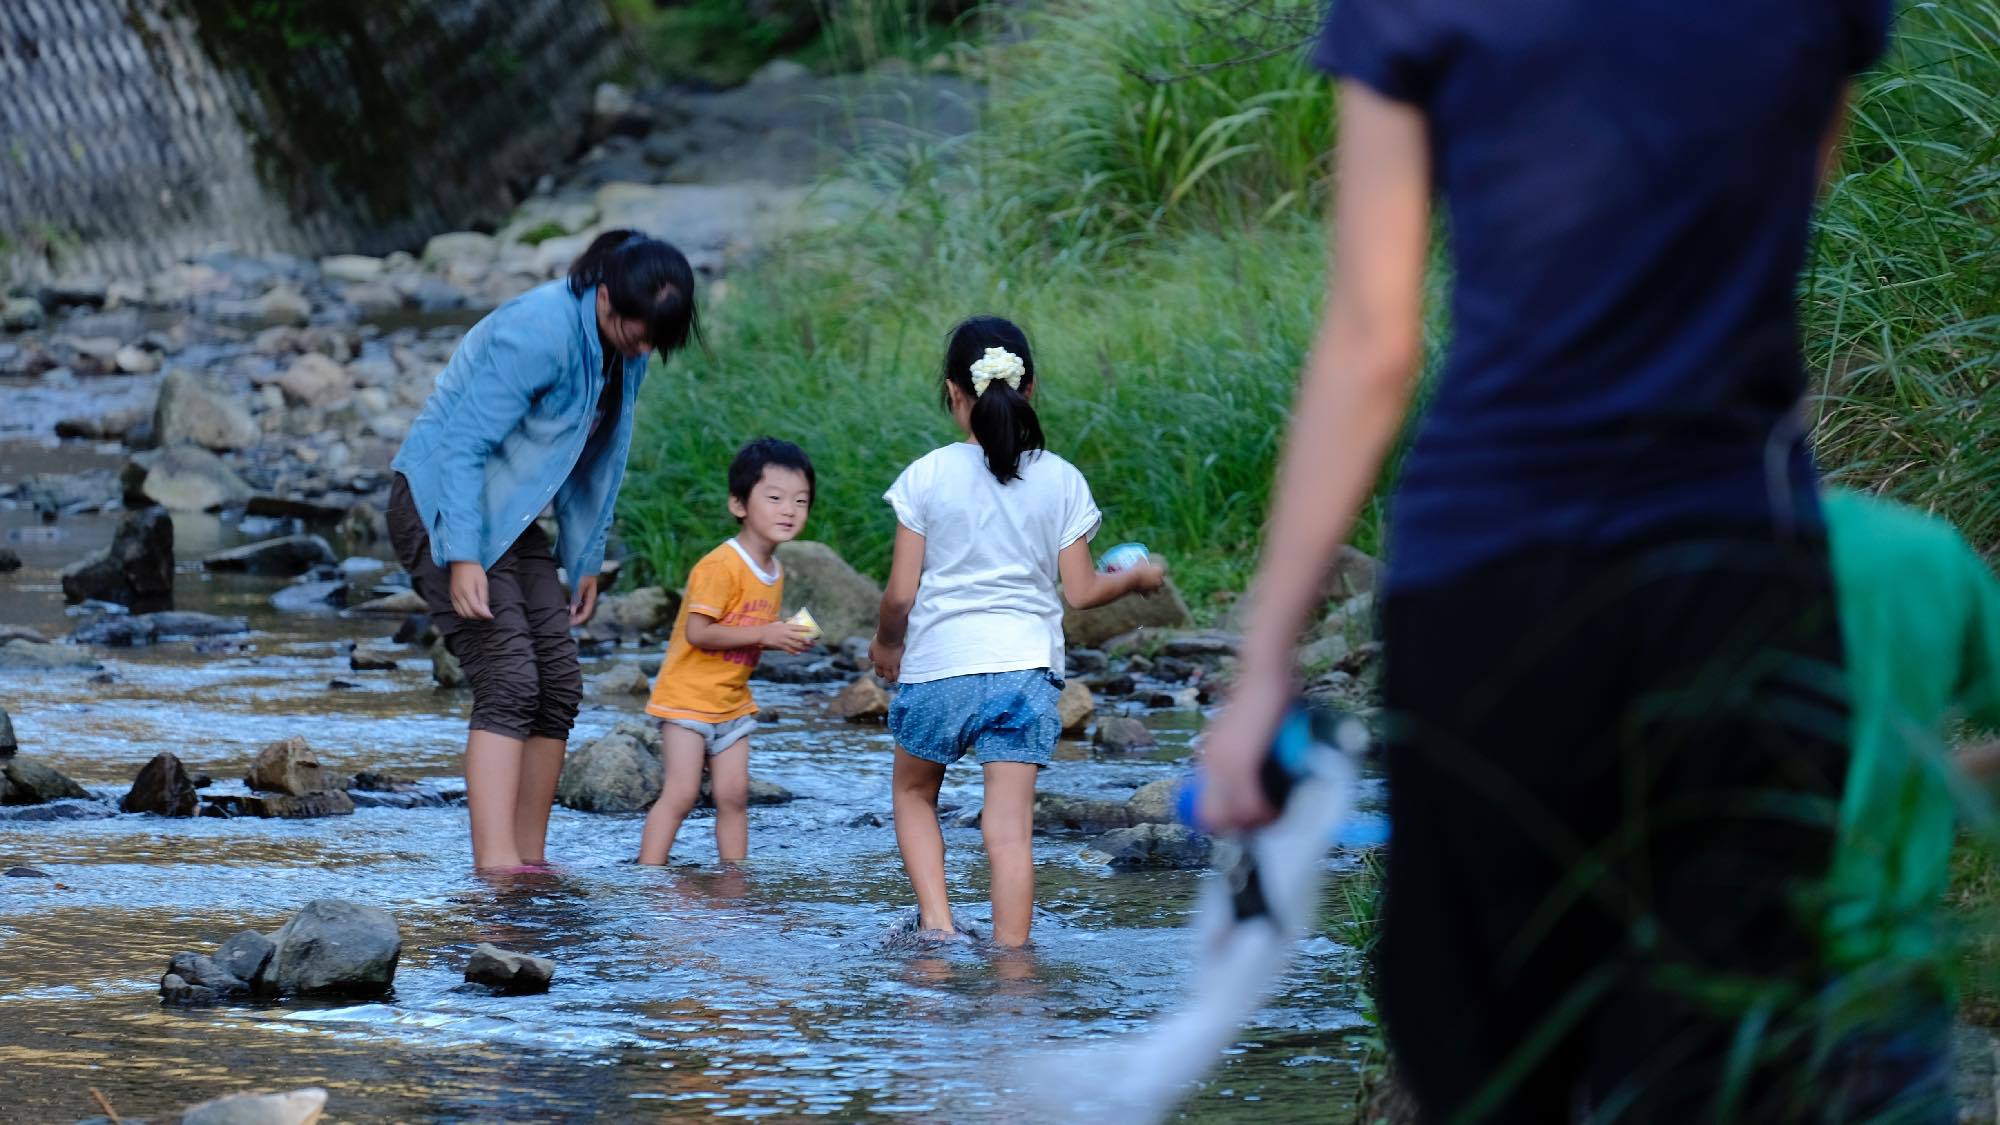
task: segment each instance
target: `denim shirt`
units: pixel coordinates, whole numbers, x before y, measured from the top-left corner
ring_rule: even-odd
[[[571,583],[599,572],[629,449],[636,401],[647,365],[645,359],[625,360],[616,418],[606,417],[593,435],[593,418],[606,383],[605,362],[596,319],[596,289],[575,297],[564,279],[538,286],[499,307],[476,324],[456,348],[392,464],[408,481],[413,501],[430,534],[433,559],[442,567],[453,561],[475,561],[489,569],[553,500],[558,521],[557,557]]]

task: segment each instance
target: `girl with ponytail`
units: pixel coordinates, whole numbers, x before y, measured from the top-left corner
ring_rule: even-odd
[[[473,693],[465,762],[473,863],[480,870],[542,866],[549,813],[582,689],[577,650],[569,629],[589,619],[632,432],[635,405],[651,352],[669,356],[698,335],[693,272],[678,249],[636,231],[616,229],[597,238],[573,264],[567,278],[535,287],[492,312],[465,334],[395,458],[388,521],[392,541],[445,644],[461,663]],[[552,542],[536,520],[552,503],[560,530]]]
[[[880,677],[899,686],[888,720],[897,743],[893,785],[897,839],[919,905],[919,927],[929,938],[946,939],[956,935],[946,891],[937,799],[947,766],[970,752],[982,766],[986,798],[981,823],[992,874],[993,941],[1017,947],[1028,941],[1034,896],[1032,828],[1036,771],[1049,763],[1062,726],[1057,707],[1064,676],[1063,599],[1079,610],[1161,587],[1165,574],[1155,562],[1105,574],[1093,568],[1089,545],[1101,518],[1079,470],[1045,448],[1044,432],[1032,402],[1038,389],[1032,352],[1021,328],[999,317],[974,317],[955,327],[946,349],[940,398],[966,439],[933,451],[906,468],[885,496],[900,522],[871,656]]]

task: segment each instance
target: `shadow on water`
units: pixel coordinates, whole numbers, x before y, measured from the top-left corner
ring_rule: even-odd
[[[349,817],[302,821],[111,819],[0,826],[0,865],[33,864],[54,878],[0,880],[0,1120],[71,1120],[97,1112],[86,1091],[100,1088],[122,1115],[153,1114],[236,1089],[326,1085],[339,1119],[688,1119],[711,1116],[949,1121],[1022,1121],[1009,1089],[1019,1060],[1035,1051],[1132,1030],[1178,1002],[1194,960],[1184,933],[1197,881],[1190,872],[1114,874],[1081,858],[1082,838],[1041,837],[1037,948],[1011,957],[961,947],[915,954],[886,952],[880,940],[910,899],[890,827],[850,827],[862,811],[887,816],[891,749],[885,731],[824,721],[819,689],[761,685],[760,696],[788,716],[758,733],[753,769],[801,799],[752,812],[752,861],[718,868],[709,819],[690,819],[671,868],[633,867],[640,818],[554,812],[548,873],[491,883],[468,874],[462,809],[364,809]],[[183,565],[178,608],[249,615],[256,630],[237,650],[202,655],[187,643],[109,653],[110,684],[92,684],[84,673],[9,674],[0,684],[24,749],[107,795],[121,792],[142,760],[168,748],[230,790],[263,742],[302,734],[333,767],[456,780],[465,700],[434,690],[418,653],[394,672],[350,673],[344,644],[387,636],[395,621],[273,613],[273,580],[216,580]],[[389,909],[401,925],[404,952],[392,997],[364,1004],[276,1004],[184,1012],[159,1007],[156,982],[171,952],[208,949],[245,926],[269,931],[312,897],[344,897]],[[1354,953],[1325,936],[1308,939],[1278,998],[1182,1110],[1188,1121],[1339,1121],[1355,1080],[1344,1034],[1357,1026]],[[57,633],[67,628],[53,571],[110,535],[111,516],[64,519],[57,541],[12,541],[27,565],[0,580],[3,619]],[[1046,789],[1113,798],[1179,768],[1194,726],[1160,722],[1168,752],[1142,760],[1105,760],[1078,746],[1043,777]],[[556,959],[555,989],[545,997],[503,998],[470,989],[460,979],[469,948],[483,940]],[[947,829],[953,901],[983,928],[985,871],[976,829]],[[243,537],[219,520],[176,520],[183,561]],[[582,741],[633,715],[635,704],[589,699],[577,733]],[[961,766],[947,780],[946,804],[978,805],[978,772]],[[0,514],[8,532],[29,526],[19,512]]]

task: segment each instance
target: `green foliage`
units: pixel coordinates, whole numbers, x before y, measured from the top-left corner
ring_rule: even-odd
[[[1847,150],[1822,212],[1802,306],[1808,363],[1823,387],[1816,435],[1820,461],[1834,476],[1883,490],[1947,516],[1989,554],[2000,548],[2000,388],[2000,117],[2000,4],[1990,0],[1903,4],[1890,57],[1862,82],[1854,100]]]
[[[526,230],[519,236],[519,240],[526,245],[535,246],[551,238],[563,237],[569,233],[568,229],[560,223],[553,221],[545,221]]]

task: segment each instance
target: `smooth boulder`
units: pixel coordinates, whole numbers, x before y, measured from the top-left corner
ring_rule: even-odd
[[[556,967],[553,960],[501,949],[489,943],[483,943],[474,948],[463,977],[467,982],[482,985],[502,995],[523,995],[548,992]]]
[[[7,783],[3,803],[15,805],[44,804],[55,800],[87,798],[91,795],[78,783],[55,769],[39,763],[19,758],[7,759],[0,771]]]
[[[130,605],[171,600],[174,575],[174,528],[170,513],[163,507],[151,506],[124,516],[110,545],[67,565],[59,575],[66,601],[71,604],[94,600]]]
[[[639,588],[624,594],[607,595],[600,598],[589,625],[591,633],[610,639],[632,639],[651,634],[663,635],[672,628],[680,607],[681,598],[678,592],[655,586]]]
[[[1126,801],[1134,824],[1176,822],[1179,791],[1186,781],[1179,777],[1165,777],[1143,785]]]
[[[263,434],[256,420],[238,403],[209,386],[191,372],[176,370],[169,373],[162,379],[153,415],[155,439],[163,447],[191,444],[216,452],[247,449],[257,444]]]
[[[180,1125],[313,1125],[323,1117],[328,1095],[323,1088],[313,1087],[282,1093],[246,1093],[223,1096],[203,1102],[182,1111],[178,1119]]]
[[[260,541],[210,555],[203,560],[203,567],[213,572],[290,577],[305,573],[317,566],[335,564],[337,559],[329,544],[319,535],[301,534]]]
[[[1128,752],[1152,748],[1158,743],[1151,731],[1139,720],[1124,716],[1112,716],[1099,721],[1093,736],[1093,744],[1105,750],[1116,752]]]
[[[643,811],[659,797],[664,772],[660,761],[631,736],[613,732],[568,755],[559,778],[557,797],[562,806],[584,812],[621,813]]]
[[[833,713],[839,718],[855,723],[880,722],[887,719],[892,698],[877,678],[870,672],[857,678],[841,692],[832,705]]]
[[[266,974],[276,949],[275,943],[267,936],[255,930],[243,930],[226,940],[213,956],[213,960],[224,972],[245,982],[254,990],[262,989]]]
[[[1071,679],[1066,682],[1059,698],[1057,706],[1063,735],[1079,735],[1085,731],[1096,708],[1096,700],[1088,686],[1078,679]]]
[[[209,956],[183,951],[172,956],[166,976],[177,976],[189,984],[211,990],[216,996],[225,998],[247,995],[250,991],[249,983],[228,971]]]
[[[170,817],[193,817],[199,811],[200,797],[191,778],[178,758],[170,752],[162,752],[145,764],[139,772],[130,790],[120,804],[120,808],[127,813],[148,813]]]
[[[1127,596],[1109,604],[1086,610],[1067,610],[1063,620],[1065,639],[1070,646],[1097,648],[1111,640],[1142,628],[1165,629],[1184,629],[1193,626],[1192,615],[1174,584],[1169,580],[1161,590],[1154,594]]]
[[[40,643],[16,638],[0,645],[0,670],[43,671],[65,669],[96,670],[102,667],[89,650],[78,646],[55,643]]]
[[[264,746],[259,752],[245,780],[252,790],[297,795],[320,792],[329,788],[327,777],[317,755],[301,737],[296,736]]]
[[[164,449],[142,460],[135,458],[126,469],[127,495],[137,495],[170,511],[203,512],[246,502],[254,492],[249,485],[215,454],[198,447],[182,445]]]
[[[1102,832],[1117,828],[1129,827],[1132,823],[1132,813],[1126,802],[1071,796],[1053,793],[1037,793],[1034,809],[1034,826],[1037,831],[1069,831]]]
[[[367,998],[382,996],[392,987],[401,948],[400,934],[394,919],[378,908],[335,899],[319,899],[310,903],[273,935],[276,950],[266,978],[279,994],[289,996],[333,996]]]
[[[872,636],[876,627],[882,595],[881,587],[851,566],[827,544],[810,541],[794,541],[779,545],[776,554],[784,573],[783,615],[790,616],[802,608],[809,609],[822,631],[821,643],[836,648],[851,638]]]
[[[604,697],[629,696],[646,696],[651,692],[652,681],[635,664],[620,662],[608,671],[593,678],[589,685],[592,694]]]
[[[1207,863],[1212,847],[1210,839],[1181,824],[1146,823],[1111,831],[1093,841],[1090,850],[1091,857],[1116,869],[1184,869],[1201,867]]]

